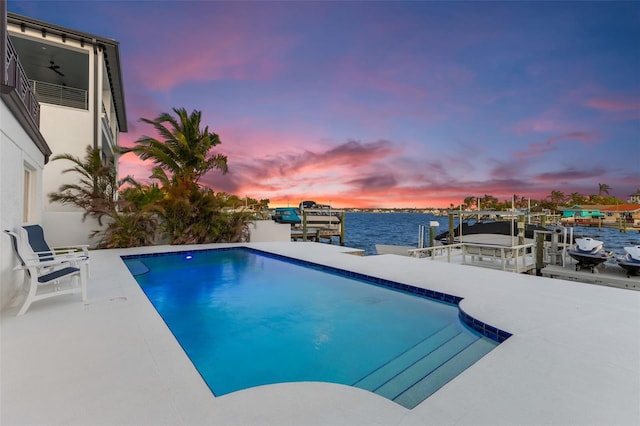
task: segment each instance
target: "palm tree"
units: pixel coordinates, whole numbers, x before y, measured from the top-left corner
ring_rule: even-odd
[[[577,205],[584,204],[586,200],[584,196],[576,192],[570,194],[569,199],[571,205],[573,206]]]
[[[468,196],[464,198],[463,204],[463,208],[465,209],[469,209],[476,205],[476,200],[477,200],[475,196]]]
[[[605,194],[609,195],[609,191],[611,188],[609,185],[605,184],[599,183],[599,188],[598,195],[601,196],[603,195],[601,194]]]
[[[549,198],[551,201],[552,206],[552,210],[556,211],[558,207],[558,205],[562,203],[565,199],[565,194],[561,191],[553,190],[550,195]]]
[[[153,120],[141,118],[140,121],[151,124],[164,140],[160,140],[147,136],[143,136],[135,142],[136,146],[125,151],[136,153],[142,160],[151,160],[155,165],[152,172],[152,177],[161,181],[163,185],[170,184],[174,186],[182,187],[197,184],[204,174],[214,169],[220,170],[224,174],[228,173],[227,157],[221,154],[211,154],[210,150],[221,143],[218,135],[209,131],[208,126],[201,129],[201,111],[194,111],[190,114],[183,108],[173,108],[176,118],[167,113],[163,113]]]
[[[489,209],[489,210],[497,208],[499,201],[495,196],[485,194],[484,196],[480,198],[480,202],[483,209]]]
[[[61,172],[68,173],[73,172],[78,173],[80,177],[77,183],[60,185],[58,192],[48,194],[50,201],[76,206],[84,210],[83,220],[88,215],[96,218],[101,226],[103,216],[112,216],[116,210],[117,194],[121,182],[118,181],[116,169],[114,163],[103,163],[100,149],[87,146],[85,159],[68,154],[54,156],[51,161],[66,160],[71,162],[75,165]]]
[[[565,198],[565,194],[561,191],[553,190],[549,196],[550,200],[556,204],[562,203],[563,202]]]
[[[224,212],[229,197],[224,194],[217,194],[209,188],[199,186],[199,181],[206,173],[214,169],[220,171],[224,174],[228,173],[227,157],[221,154],[214,154],[210,151],[221,143],[218,135],[209,131],[208,126],[202,128],[201,111],[194,111],[189,115],[184,108],[173,108],[176,117],[164,112],[153,120],[143,118],[142,121],[153,126],[163,140],[145,136],[136,141],[134,146],[126,151],[136,153],[142,160],[150,160],[154,163],[151,178],[158,180],[165,195],[159,202],[156,210],[162,218],[162,228],[170,244],[187,244],[229,241],[235,241],[246,237],[247,222],[251,219],[247,213],[238,214]]]
[[[59,192],[50,194],[50,200],[74,205],[85,210],[85,215],[93,215],[100,221],[104,215],[109,218],[106,228],[93,234],[100,238],[99,247],[127,247],[153,244],[158,240],[158,229],[169,237],[169,242],[177,244],[239,241],[247,238],[248,223],[251,219],[249,212],[225,212],[227,197],[216,194],[209,188],[201,187],[198,182],[209,171],[215,169],[228,173],[227,156],[210,153],[211,149],[221,143],[217,134],[208,131],[208,127],[201,128],[201,113],[197,110],[188,115],[185,109],[173,109],[177,117],[164,113],[154,120],[144,119],[140,120],[154,126],[164,141],[145,136],[136,141],[136,145],[121,152],[133,152],[144,160],[151,160],[154,164],[151,177],[158,180],[159,184],[141,185],[129,177],[119,181],[115,165],[111,163],[102,164],[100,150],[88,147],[86,159],[80,159],[67,154],[54,157],[54,160],[65,159],[73,162],[75,166],[63,172],[76,172],[82,175],[78,183],[62,185]],[[120,194],[117,190],[125,183],[130,184]]]
[[[63,170],[63,173],[75,172],[81,176],[76,183],[60,185],[59,192],[49,194],[49,200],[79,207],[85,211],[83,218],[94,216],[102,227],[104,217],[109,218],[104,229],[93,231],[89,237],[97,237],[97,248],[120,248],[140,246],[153,244],[158,221],[152,203],[148,202],[144,203],[127,199],[133,189],[139,200],[145,193],[139,184],[129,177],[118,180],[115,164],[111,162],[103,163],[101,159],[101,150],[88,146],[84,160],[66,153],[55,157],[51,160],[66,160],[75,163],[73,167]],[[124,196],[119,196],[118,188],[125,182],[132,184],[132,189],[123,191]]]

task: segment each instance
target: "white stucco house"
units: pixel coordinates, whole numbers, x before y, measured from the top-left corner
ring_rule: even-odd
[[[99,148],[104,162],[118,163],[117,152],[120,132],[127,132],[127,125],[119,49],[119,43],[112,39],[82,32],[7,12],[7,32],[30,83],[30,87],[40,105],[40,121],[39,128],[51,149],[52,155],[69,154],[81,158],[85,158],[87,146]],[[56,246],[70,244],[95,244],[89,237],[91,231],[99,228],[96,221],[89,218],[82,222],[83,211],[74,207],[49,202],[48,194],[57,191],[61,184],[73,182],[79,175],[72,173],[62,174],[63,170],[73,165],[69,161],[60,160],[48,162],[43,168],[42,199],[43,213],[40,219],[49,243]]]
[[[24,223],[41,222],[43,209],[43,170],[52,152],[39,127],[41,107],[35,97],[16,51],[8,36],[6,22],[6,0],[0,0],[0,68],[0,226],[2,230],[7,229],[13,230]],[[15,260],[9,237],[0,236],[0,308],[6,306],[13,297],[22,281],[22,271],[14,271]]]
[[[113,40],[65,28],[7,12],[7,0],[0,0],[0,102],[0,230],[15,230],[23,224],[41,223],[51,246],[94,243],[87,237],[98,225],[89,219],[82,223],[83,212],[57,203],[49,203],[47,194],[56,191],[62,183],[71,183],[78,175],[61,173],[71,163],[64,161],[49,161],[56,154],[69,154],[83,158],[88,145],[101,149],[103,161],[117,165],[117,149],[120,133],[127,130],[118,42]],[[0,309],[9,305],[23,281],[23,272],[14,270],[16,260],[9,238],[0,233]]]

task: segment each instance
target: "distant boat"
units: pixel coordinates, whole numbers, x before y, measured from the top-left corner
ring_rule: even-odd
[[[589,237],[575,239],[575,245],[570,249],[568,251],[569,256],[578,261],[576,265],[576,271],[582,268],[589,268],[593,274],[596,267],[613,257],[614,253],[610,251],[604,251],[603,241],[596,240]]]
[[[302,219],[306,214],[306,222],[307,226],[322,227],[326,227],[337,226],[341,221],[339,214],[328,205],[318,204],[313,201],[307,200],[301,202],[298,207],[288,207],[276,208],[272,218],[278,223],[285,223],[295,225],[293,226],[302,224]]]
[[[632,275],[640,275],[640,246],[634,246],[632,247],[624,247],[625,255],[619,256],[616,260],[619,266],[623,268],[627,271],[627,277],[630,277]]]

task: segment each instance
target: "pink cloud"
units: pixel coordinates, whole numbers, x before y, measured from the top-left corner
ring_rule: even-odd
[[[537,117],[519,121],[511,127],[517,135],[525,135],[533,133],[542,133],[563,131],[566,125],[566,123],[557,120],[557,118]]]
[[[553,184],[557,185],[560,183],[564,183],[586,179],[593,180],[603,176],[607,173],[603,168],[599,168],[577,169],[572,167],[558,171],[541,173],[534,176],[535,180],[547,184]]]
[[[591,98],[593,99],[588,99],[585,103],[586,106],[599,110],[610,112],[617,112],[640,111],[640,99],[632,99],[598,98]]]
[[[211,20],[206,16],[201,16],[197,19],[190,15],[191,26],[172,26],[171,31],[160,33],[153,27],[147,32],[140,28],[140,34],[166,34],[162,38],[148,41],[139,54],[131,58],[131,66],[147,88],[154,90],[167,90],[188,81],[209,81],[221,79],[240,80],[262,80],[271,79],[286,67],[286,55],[290,48],[296,44],[295,39],[289,36],[277,35],[275,30],[267,28],[261,17],[247,9],[244,13],[227,12],[224,17],[218,16]],[[152,27],[155,24],[148,20],[148,25]]]
[[[149,178],[153,164],[148,161],[143,161],[134,154],[131,153],[120,156],[118,171],[120,179],[130,175],[136,180],[143,183],[149,181]]]
[[[598,139],[596,134],[585,132],[571,132],[548,138],[542,142],[536,142],[528,144],[527,149],[522,151],[517,151],[513,154],[516,159],[524,159],[532,157],[538,157],[557,149],[558,144],[578,141],[579,142],[586,145],[592,143]]]
[[[384,187],[386,191],[394,187],[392,172],[387,169],[386,163],[396,164],[399,151],[391,142],[385,141],[370,142],[348,141],[341,144],[326,147],[322,150],[290,150],[275,152],[265,156],[247,156],[230,158],[230,172],[224,176],[217,173],[210,173],[202,181],[216,190],[276,200],[293,200],[312,197],[317,200],[328,196],[335,202],[340,197],[350,198],[354,203],[357,195],[361,196],[375,192]]]
[[[323,151],[287,151],[273,152],[267,156],[255,156],[238,158],[230,163],[230,174],[222,178],[223,181],[235,182],[231,186],[241,186],[240,182],[246,183],[254,187],[285,188],[297,185],[318,185],[322,182],[344,181],[345,174],[354,173],[376,162],[394,155],[397,151],[389,141],[379,141],[371,143],[365,143],[357,141],[350,141],[330,148]]]

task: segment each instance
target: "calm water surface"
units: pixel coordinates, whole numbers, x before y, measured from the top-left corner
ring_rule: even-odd
[[[354,213],[346,213],[346,234],[345,245],[349,247],[363,249],[366,255],[376,254],[375,244],[385,244],[411,246],[417,246],[419,225],[424,225],[428,230],[430,221],[437,221],[440,225],[436,230],[436,235],[448,229],[448,216],[435,216],[430,214],[408,213]],[[626,233],[621,233],[618,229],[606,228],[601,229],[584,227],[574,227],[574,236],[587,236],[603,241],[607,250],[613,250],[616,254],[623,255],[623,247],[627,246],[640,245],[640,231],[628,229]],[[428,234],[425,234],[425,245],[428,244]]]

